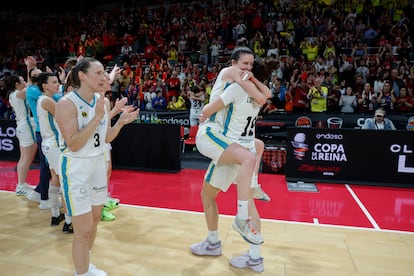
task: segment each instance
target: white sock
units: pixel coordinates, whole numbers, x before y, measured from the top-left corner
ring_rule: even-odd
[[[58,217],[60,214],[58,196],[59,198],[59,187],[51,185],[50,184],[48,193],[49,195],[49,201],[51,209],[52,215],[54,217]]]
[[[250,244],[249,255],[252,259],[257,259],[261,257],[260,249],[260,245]]]
[[[216,230],[214,231],[209,231],[208,234],[208,241],[213,244],[219,241],[218,235],[218,231]]]
[[[254,188],[255,188],[259,187],[258,180],[258,175],[254,175],[251,182],[251,186],[249,187]]]
[[[72,223],[71,218],[67,213],[64,214],[65,218],[65,223],[69,225],[70,224]]]
[[[248,202],[247,200],[243,201],[244,200],[238,200],[237,203],[237,217],[240,219],[248,219]]]

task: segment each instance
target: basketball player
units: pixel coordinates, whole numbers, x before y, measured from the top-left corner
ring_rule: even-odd
[[[206,241],[191,246],[191,250],[194,254],[201,255],[221,255],[221,243],[218,238],[218,209],[216,201],[216,197],[220,191],[225,191],[229,188],[230,184],[236,181],[239,189],[238,174],[243,169],[242,166],[235,164],[227,164],[221,161],[221,158],[230,147],[235,144],[245,147],[254,153],[255,151],[255,145],[254,130],[256,118],[261,106],[247,94],[237,83],[227,88],[219,98],[214,98],[203,110],[203,114],[211,119],[210,115],[224,107],[224,103],[231,104],[225,111],[224,117],[222,122],[224,125],[222,134],[219,130],[221,126],[213,126],[218,121],[208,123],[205,133],[200,135],[198,141],[199,151],[219,160],[219,162],[214,163],[214,158],[207,171],[203,188],[202,195],[204,207],[209,234]],[[249,233],[245,235],[243,227],[240,227],[236,217],[233,226],[251,245],[251,249],[248,254],[230,259],[230,264],[236,267],[243,268],[247,267],[257,271],[263,271],[263,260],[260,254],[260,243],[253,239]],[[248,228],[256,228],[256,235],[261,238],[260,231],[260,219],[251,196],[248,202],[248,212],[253,222],[248,221]],[[270,92],[267,87],[252,76],[253,84],[257,85],[266,97],[270,97]],[[257,186],[257,179],[248,178],[252,181],[252,187]],[[222,154],[216,150],[221,147],[223,149]],[[267,73],[261,75],[269,75],[270,69]],[[221,117],[217,117],[212,119],[215,120]],[[247,52],[247,56],[252,55]],[[248,65],[246,69],[251,69]],[[218,100],[221,103],[217,105]],[[215,110],[209,107],[215,107]]]
[[[71,82],[77,89],[63,96],[58,102],[56,110],[56,120],[65,143],[64,149],[59,161],[61,170],[60,179],[62,184],[63,194],[69,213],[72,217],[74,232],[72,250],[72,257],[75,268],[75,275],[108,275],[104,271],[91,264],[90,257],[97,231],[97,225],[101,218],[102,209],[107,197],[107,167],[105,155],[108,144],[116,137],[123,126],[134,121],[138,115],[138,110],[135,111],[133,107],[124,110],[115,124],[111,127],[109,123],[108,111],[105,107],[105,99],[96,92],[102,90],[107,79],[102,63],[92,58],[83,58],[73,67],[70,76]]]
[[[69,225],[71,222],[70,216],[65,211],[65,215],[60,214],[59,201],[59,192],[60,184],[58,175],[59,173],[59,158],[60,154],[59,141],[59,135],[55,119],[55,114],[56,102],[53,98],[54,94],[58,93],[60,86],[58,79],[53,73],[43,72],[38,75],[38,83],[40,91],[43,93],[38,99],[37,104],[37,112],[39,120],[40,132],[42,139],[42,150],[47,160],[51,175],[51,178],[49,186],[49,202],[52,214],[51,221],[51,226],[58,226],[61,221],[65,220]]]
[[[15,113],[16,127],[16,135],[19,141],[20,154],[17,166],[17,170],[18,182],[15,191],[16,195],[27,195],[34,190],[26,181],[30,166],[34,159],[37,150],[37,146],[35,132],[35,123],[33,117],[30,117],[26,100],[26,84],[22,76],[15,75],[11,75],[6,82],[8,90],[10,91],[9,98],[10,103]]]

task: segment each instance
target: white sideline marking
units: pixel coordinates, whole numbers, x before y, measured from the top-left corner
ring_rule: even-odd
[[[345,184],[345,186],[351,195],[357,203],[370,222],[374,228],[375,229],[381,229],[374,219],[357,196],[349,185],[350,184]]]

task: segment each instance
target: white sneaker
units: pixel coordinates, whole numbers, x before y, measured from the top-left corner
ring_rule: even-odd
[[[39,206],[38,204],[39,209],[44,210],[52,208],[50,207],[50,203],[49,200],[41,200]]]
[[[31,201],[38,202],[39,204],[41,200],[41,196],[40,193],[39,193],[34,190],[30,192],[27,196],[27,198]]]
[[[256,272],[263,272],[264,270],[263,258],[261,257],[257,259],[253,259],[247,254],[249,253],[244,253],[240,256],[239,256],[231,258],[229,262],[231,266],[238,268],[249,268]]]
[[[17,184],[16,187],[15,191],[16,195],[21,196],[26,196],[32,192],[33,191],[33,187],[26,183],[22,183],[24,184]]]
[[[256,199],[260,200],[267,201],[267,202],[271,200],[270,196],[264,192],[260,184],[259,183],[257,188],[256,186],[253,197]]]
[[[102,270],[97,268],[95,265],[91,264],[89,264],[89,275],[94,276],[107,276],[107,273],[106,272]]]
[[[264,242],[262,235],[256,230],[258,229],[257,225],[250,220],[250,218],[246,219],[240,219],[236,216],[234,220],[232,225],[233,229],[237,231],[248,243],[259,245],[263,243],[265,243]]]
[[[205,256],[220,256],[222,253],[221,241],[219,241],[215,243],[211,243],[207,240],[204,241],[199,243],[193,244],[190,247],[191,252],[196,255]]]

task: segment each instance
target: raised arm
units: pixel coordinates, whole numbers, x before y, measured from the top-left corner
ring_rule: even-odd
[[[265,105],[267,98],[271,97],[271,93],[268,87],[256,79],[251,72],[247,71],[243,71],[233,66],[228,68],[223,77],[223,79],[230,79],[237,83],[245,90],[248,95],[256,100],[260,105]]]

